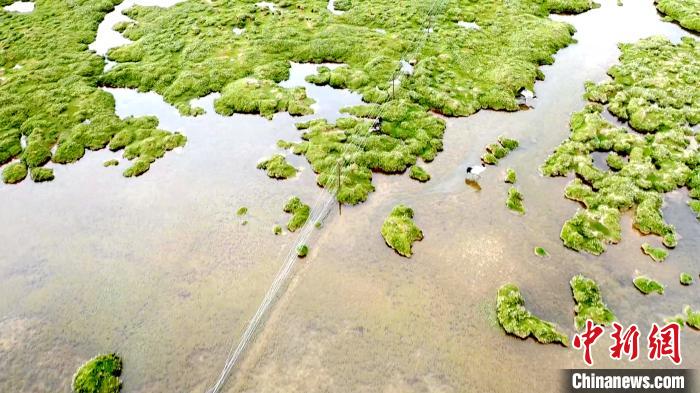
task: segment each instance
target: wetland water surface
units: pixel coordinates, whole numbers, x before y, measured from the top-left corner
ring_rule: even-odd
[[[448,119],[444,150],[427,168],[433,179],[423,185],[404,176],[375,175],[376,190],[364,204],[332,214],[311,242],[311,254],[298,266],[288,289],[227,385],[229,392],[367,392],[558,391],[559,368],[581,367],[581,353],[555,345],[543,345],[505,335],[495,320],[495,293],[501,283],[518,282],[530,310],[573,334],[573,302],[567,281],[579,272],[597,280],[610,307],[624,324],[637,323],[643,331],[698,299],[698,285],[680,287],[677,276],[681,271],[698,272],[700,226],[685,204],[687,197],[681,191],[666,196],[665,216],[682,238],[665,263],[653,264],[638,249],[645,240],[658,245],[657,238],[642,238],[632,231],[630,216],[623,218],[623,240],[598,258],[564,249],[558,236],[562,224],[578,206],[562,197],[567,179],[540,177],[537,167],[568,134],[569,114],[581,108],[584,80],[603,81],[606,69],[618,59],[617,44],[660,33],[676,41],[687,32],[659,18],[651,2],[627,2],[621,7],[605,0],[602,7],[577,16],[561,17],[576,26],[578,43],[558,52],[554,65],[542,67],[547,79],[537,84],[531,110],[515,113],[484,111],[464,119]],[[317,66],[294,64],[288,85],[304,85],[317,103],[315,115],[301,118],[278,113],[271,121],[250,115],[219,116],[210,108],[214,95],[199,100],[207,115],[183,118],[157,95],[112,88],[119,116],[153,114],[159,117],[162,128],[181,131],[189,137],[185,148],[156,162],[144,177],[123,179],[122,167],[102,168],[104,160],[121,157],[108,151],[90,152],[74,165],[55,165],[56,181],[40,184],[0,185],[3,225],[0,229],[0,242],[5,245],[0,269],[0,392],[69,391],[71,376],[79,365],[98,353],[116,351],[123,355],[125,392],[204,392],[220,372],[231,344],[236,342],[266,291],[294,239],[294,234],[273,235],[272,226],[289,218],[280,209],[291,194],[311,204],[318,194],[314,175],[304,157],[287,157],[301,172],[294,180],[272,181],[254,163],[278,151],[277,139],[297,141],[294,122],[317,117],[336,119],[340,107],[359,103],[358,95],[306,84],[302,79]],[[386,246],[378,231],[383,220],[397,202],[410,205],[426,239],[415,244],[413,259],[402,259]],[[464,167],[478,160],[484,146],[502,134],[519,139],[522,147],[483,174],[480,192],[464,184]],[[522,217],[510,213],[504,205],[508,186],[502,182],[506,166],[515,168],[528,213]],[[668,285],[665,296],[643,296],[630,284],[637,271],[649,274]],[[700,333],[683,330],[684,368],[700,368]],[[597,367],[629,365],[608,360],[604,344],[593,351]],[[546,247],[552,257],[544,259],[534,256],[534,246]],[[240,206],[248,206],[247,226],[234,214]],[[637,361],[634,367],[651,367],[646,361]]]

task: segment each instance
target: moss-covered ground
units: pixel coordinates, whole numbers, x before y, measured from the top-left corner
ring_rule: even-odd
[[[158,122],[155,118],[121,119],[115,114],[115,102],[110,94],[98,88],[98,83],[104,67],[104,59],[87,50],[88,44],[94,40],[99,21],[118,4],[119,0],[89,0],[59,1],[38,0],[32,13],[12,13],[0,8],[0,166],[18,158],[29,169],[42,167],[49,161],[65,164],[74,162],[82,158],[86,150],[98,150],[109,146],[113,151],[124,149],[124,156],[135,163],[124,171],[126,176],[136,176],[148,170],[152,162],[163,156],[166,151],[185,144],[184,136],[163,131],[157,129]],[[20,171],[15,165],[10,176],[3,176],[6,183],[17,183],[27,176],[16,176]],[[33,170],[31,178],[38,182],[47,180],[47,171]],[[22,136],[26,137],[26,147],[21,144]],[[2,5],[11,4],[10,0],[1,0]]]
[[[588,319],[592,320],[596,324],[608,325],[615,320],[615,316],[602,300],[600,289],[594,281],[581,275],[577,275],[571,279],[570,284],[576,305],[574,310],[576,314],[574,320],[576,328],[579,330],[583,327]]]
[[[293,232],[300,228],[304,226],[310,214],[310,209],[309,205],[304,204],[298,197],[295,196],[290,198],[284,206],[283,211],[292,215],[287,224],[287,229],[291,232]]]
[[[514,170],[511,168],[507,168],[506,171],[506,173],[504,181],[507,183],[511,184],[515,184],[517,180],[517,176],[515,170]]]
[[[655,0],[656,8],[662,13],[666,15],[666,19],[670,21],[675,21],[685,28],[696,32],[700,32],[700,0]]]
[[[75,393],[118,393],[121,389],[121,381],[119,377],[122,370],[122,361],[116,354],[98,355],[81,366],[73,377],[72,388]]]
[[[353,204],[362,202],[373,189],[371,182],[372,171],[399,173],[414,165],[419,157],[430,162],[441,149],[444,122],[431,114],[436,112],[451,116],[466,116],[484,108],[500,110],[518,110],[517,96],[522,89],[532,89],[535,81],[544,77],[538,66],[552,63],[554,52],[572,43],[573,26],[547,18],[550,12],[573,13],[586,11],[594,5],[588,0],[525,0],[506,5],[494,0],[475,2],[444,2],[439,9],[431,11],[431,4],[414,0],[358,2],[338,1],[335,6],[348,9],[341,16],[328,13],[326,0],[290,0],[277,3],[274,10],[251,3],[226,0],[201,1],[189,0],[166,9],[137,6],[125,11],[134,22],[117,26],[134,43],[110,50],[107,56],[118,64],[99,80],[103,85],[157,92],[184,114],[197,114],[202,110],[190,106],[190,100],[215,92],[223,93],[215,102],[216,111],[224,115],[235,113],[259,113],[268,117],[277,112],[287,111],[294,115],[309,114],[311,102],[302,88],[283,88],[277,83],[289,77],[290,62],[309,63],[343,63],[337,68],[320,67],[319,72],[306,78],[310,83],[348,89],[360,93],[367,104],[349,112],[366,120],[340,119],[335,124],[317,123],[306,125],[302,143],[292,148],[296,153],[305,155],[318,175],[318,184],[328,188],[337,186],[337,165],[341,166],[341,190],[337,195],[341,202]],[[391,82],[400,67],[399,59],[414,63],[414,72],[402,79],[395,89]],[[369,126],[379,115],[382,119],[379,132],[368,133]],[[471,21],[479,24],[480,29],[463,29],[457,21]],[[423,40],[430,21],[432,34]]]
[[[514,187],[510,187],[508,191],[508,196],[506,202],[506,206],[511,210],[516,212],[520,214],[525,214],[525,210],[523,202],[523,195],[518,189]]]
[[[665,249],[661,248],[654,247],[647,243],[643,243],[641,247],[642,251],[656,262],[663,262],[669,254]]]
[[[511,151],[515,149],[519,146],[519,142],[513,139],[508,138],[503,136],[500,136],[497,143],[492,143],[486,146],[485,151],[481,158],[482,163],[490,165],[496,165],[500,159],[505,158]]]
[[[687,325],[695,329],[700,330],[700,311],[693,311],[692,307],[688,305],[684,309],[685,316]]]
[[[636,288],[645,295],[650,293],[655,292],[659,294],[664,294],[664,286],[657,281],[646,276],[639,276],[634,279],[633,282]]]
[[[537,317],[532,315],[524,306],[525,302],[518,287],[514,284],[505,284],[499,288],[497,296],[497,317],[500,324],[506,332],[524,339],[531,335],[538,341],[542,343],[553,343],[558,342],[565,346],[568,346],[568,338],[566,334],[558,330],[556,326],[550,322],[544,321]]]
[[[298,170],[287,162],[284,156],[277,154],[268,159],[261,162],[257,165],[257,168],[260,169],[266,170],[267,175],[272,178],[279,179],[287,179],[295,176]]]
[[[393,209],[382,225],[381,233],[387,245],[393,249],[399,254],[409,258],[412,254],[412,244],[416,241],[423,239],[423,234],[421,230],[413,221],[413,210],[405,205],[396,205]]]
[[[693,277],[689,273],[683,272],[682,272],[679,277],[679,280],[681,284],[687,286],[687,285],[691,285],[693,282]]]
[[[691,128],[700,121],[700,84],[697,77],[700,73],[700,44],[694,39],[684,38],[677,45],[661,37],[652,37],[633,44],[621,44],[620,63],[609,69],[610,80],[599,84],[587,83],[585,97],[589,102],[584,109],[572,115],[570,123],[571,134],[545,162],[541,171],[548,176],[564,176],[574,173],[576,178],[566,187],[565,197],[580,202],[585,208],[564,224],[561,237],[567,247],[596,254],[603,253],[606,244],[620,241],[620,212],[632,209],[634,213],[634,226],[640,233],[659,235],[667,248],[675,247],[677,239],[675,228],[664,221],[661,210],[665,193],[687,186],[692,198],[700,198],[700,153],[695,135]],[[593,163],[592,152],[607,152],[608,170],[598,169]],[[603,118],[606,110],[627,124],[629,128],[616,126]]]
[[[301,244],[303,245],[299,245],[296,249],[297,255],[299,258],[303,258],[307,256],[309,251],[309,249],[307,245],[305,244]]]
[[[431,179],[430,178],[430,174],[423,168],[417,165],[413,165],[410,169],[409,176],[413,179],[417,180],[421,182],[426,182]]]

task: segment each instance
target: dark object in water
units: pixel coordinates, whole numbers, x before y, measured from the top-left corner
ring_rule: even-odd
[[[370,129],[370,133],[379,133],[381,130],[381,126],[382,118],[380,117],[378,117],[374,122],[371,127]]]

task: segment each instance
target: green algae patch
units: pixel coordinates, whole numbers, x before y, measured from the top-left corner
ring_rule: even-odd
[[[498,143],[492,143],[486,146],[486,152],[482,155],[481,159],[482,163],[490,165],[496,165],[500,159],[505,158],[511,151],[516,149],[519,145],[519,141],[502,136],[498,137]]]
[[[668,252],[662,248],[658,248],[654,247],[647,243],[643,243],[641,247],[642,251],[656,262],[663,262],[666,258],[668,256]]]
[[[404,205],[396,205],[393,209],[389,216],[385,220],[381,229],[381,233],[387,245],[401,255],[409,258],[412,254],[412,244],[416,241],[423,240],[423,234],[413,221],[414,214],[412,209]]]
[[[117,166],[119,165],[119,161],[116,159],[112,159],[104,162],[103,165],[105,167]]]
[[[242,206],[236,211],[236,215],[239,216],[243,216],[247,214],[248,212],[248,208],[244,206]]]
[[[646,276],[639,276],[634,279],[633,282],[636,288],[641,292],[646,295],[655,292],[661,295],[664,293],[664,286],[657,281],[650,278]]]
[[[52,181],[54,178],[54,173],[53,169],[41,167],[34,167],[36,168],[31,168],[30,172],[30,176],[33,181],[38,183],[43,182]]]
[[[688,204],[691,209],[696,215],[699,220],[700,218],[700,200],[692,200],[688,202]]]
[[[522,215],[525,214],[525,210],[523,202],[523,197],[521,193],[515,187],[511,187],[508,191],[508,196],[506,201],[506,205],[509,209],[518,213]]]
[[[674,226],[666,223],[662,215],[663,195],[686,186],[692,198],[700,198],[700,155],[691,127],[700,122],[700,101],[693,97],[700,97],[700,87],[695,79],[700,72],[700,45],[696,40],[684,38],[677,45],[661,37],[652,37],[633,44],[621,44],[620,63],[608,69],[611,80],[598,84],[587,82],[585,97],[589,102],[582,110],[573,114],[570,121],[570,135],[545,162],[541,169],[545,176],[565,176],[572,173],[577,177],[566,187],[565,196],[584,205],[586,209],[565,224],[566,236],[562,236],[566,245],[577,239],[591,247],[571,247],[597,254],[604,252],[604,243],[619,242],[619,213],[630,210],[634,212],[633,226],[643,234],[660,236],[665,247],[674,248],[678,240]],[[600,233],[596,236],[572,229],[572,220],[581,229],[582,218],[607,216],[612,237]],[[607,160],[610,171],[602,170],[593,165],[593,152],[608,152]],[[629,126],[616,126],[602,117],[605,109]]]
[[[417,165],[413,165],[410,169],[409,174],[410,177],[421,182],[426,182],[431,179],[430,178],[430,174],[421,167]]]
[[[15,184],[20,182],[26,178],[28,173],[27,166],[22,162],[17,162],[9,165],[4,168],[2,174],[3,182],[7,184]]]
[[[303,258],[307,256],[309,251],[309,249],[307,245],[305,244],[301,244],[303,245],[299,245],[296,249],[297,255],[299,258]]]
[[[542,247],[535,247],[534,250],[535,255],[539,256],[540,257],[547,257],[550,255],[548,251]]]
[[[119,377],[122,370],[122,362],[119,356],[115,354],[107,354],[105,355],[100,355],[90,360],[78,369],[73,378],[72,388],[75,393],[118,393],[121,389],[121,381]]]
[[[121,1],[117,0],[94,1],[78,0],[69,2],[53,1],[39,3],[33,12],[26,14],[0,12],[0,68],[4,70],[0,83],[0,166],[19,158],[28,168],[38,168],[50,161],[60,164],[72,163],[82,158],[87,150],[100,150],[111,144],[118,134],[128,131],[130,138],[116,150],[134,150],[152,143],[157,124],[147,118],[121,119],[115,114],[115,102],[111,94],[99,89],[99,80],[104,68],[104,59],[88,50],[88,44],[94,40],[99,22]],[[151,163],[165,154],[150,154],[147,159],[145,150],[139,157],[143,159],[129,174],[143,173]],[[160,130],[159,140],[171,134]],[[26,147],[21,142],[22,138],[26,138]]]
[[[298,229],[304,226],[304,225],[308,219],[311,210],[309,206],[303,203],[298,197],[294,196],[288,200],[283,209],[284,212],[292,215],[287,224],[287,228],[290,232],[294,232]]]
[[[692,284],[693,282],[693,277],[689,274],[685,272],[682,272],[680,275],[679,280],[681,284],[687,286]]]
[[[506,171],[505,180],[503,180],[507,183],[511,184],[515,184],[517,180],[517,176],[515,171],[511,168],[507,168]]]
[[[700,330],[700,311],[693,311],[691,307],[692,306],[687,305],[684,309],[685,316],[687,325],[697,330]]]
[[[272,178],[279,179],[287,179],[293,177],[297,174],[298,170],[287,162],[284,156],[277,154],[268,159],[261,162],[257,165],[257,168],[260,169],[266,170],[267,175]]]
[[[568,336],[558,330],[556,326],[550,322],[544,321],[537,317],[532,315],[524,306],[525,302],[518,287],[513,283],[503,285],[499,288],[497,296],[497,317],[500,324],[508,334],[512,334],[523,339],[532,336],[538,341],[542,343],[559,343],[568,347]]]
[[[600,289],[594,281],[581,275],[577,275],[571,279],[570,284],[576,304],[574,310],[576,314],[574,320],[577,331],[583,327],[588,319],[592,320],[596,324],[608,325],[616,319],[612,312],[603,301]]]
[[[658,11],[666,15],[665,19],[667,20],[676,22],[685,28],[696,32],[700,32],[700,3],[696,0],[655,0],[655,4]]]
[[[282,227],[279,225],[274,225],[273,228],[273,232],[275,235],[279,235],[282,234]]]

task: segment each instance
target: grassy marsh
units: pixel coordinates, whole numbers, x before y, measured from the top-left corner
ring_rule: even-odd
[[[574,319],[576,329],[579,330],[583,327],[588,319],[592,320],[596,324],[608,325],[614,321],[616,317],[603,301],[599,286],[591,279],[578,274],[570,280],[570,284],[576,305],[574,309],[576,315]]]
[[[381,233],[387,245],[396,251],[400,256],[409,257],[412,255],[412,244],[416,241],[423,240],[423,234],[413,221],[413,210],[405,205],[398,205],[393,208],[391,213],[385,220],[381,229]]]
[[[636,288],[641,292],[646,295],[654,292],[663,295],[664,291],[664,286],[657,281],[646,276],[637,276],[633,281]]]
[[[570,123],[571,136],[559,146],[541,168],[545,176],[564,176],[572,172],[577,176],[566,188],[565,197],[583,204],[585,208],[564,224],[561,237],[567,247],[597,255],[605,250],[604,243],[615,243],[620,240],[620,212],[634,209],[634,227],[643,234],[653,234],[659,236],[666,247],[673,248],[677,243],[677,235],[674,227],[664,221],[661,210],[664,194],[683,187],[688,187],[692,198],[700,198],[700,156],[691,127],[700,122],[700,88],[693,78],[700,73],[700,46],[695,39],[684,38],[677,45],[661,37],[652,37],[633,44],[621,44],[620,64],[611,67],[608,72],[612,79],[599,84],[587,83],[585,97],[589,102],[584,109],[572,115]],[[603,171],[593,165],[592,152],[609,152],[606,160],[611,170]],[[631,128],[615,126],[602,116],[605,108]]]
[[[536,340],[542,343],[559,343],[568,347],[568,336],[562,332],[558,330],[556,326],[550,322],[544,321],[534,316],[524,307],[525,302],[518,287],[514,284],[505,284],[499,288],[497,298],[497,317],[500,324],[504,329],[508,333],[524,339],[532,335]]]
[[[290,232],[294,232],[305,224],[308,219],[311,210],[309,205],[304,204],[298,197],[294,196],[289,199],[285,205],[283,211],[292,215],[287,224],[287,228]]]
[[[72,388],[75,393],[118,393],[121,389],[121,381],[119,377],[122,370],[122,362],[119,356],[115,354],[98,355],[86,363],[78,369],[73,379]]]
[[[284,156],[277,154],[261,162],[257,166],[258,169],[266,170],[268,177],[276,179],[287,179],[293,177],[297,174],[298,170],[287,162]]]

